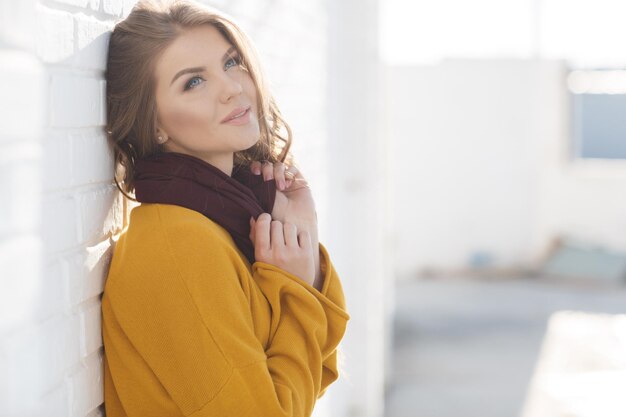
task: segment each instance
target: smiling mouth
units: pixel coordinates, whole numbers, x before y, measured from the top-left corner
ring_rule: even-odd
[[[230,118],[222,121],[224,122],[221,123],[227,123],[231,121],[236,120],[243,117],[247,116],[247,115],[251,110],[251,106],[248,106],[246,109]]]
[[[239,114],[234,116],[231,118],[226,121],[228,121],[238,118],[246,114],[249,110],[250,109],[247,109],[245,110]]]
[[[241,112],[237,115],[223,122],[224,124],[232,126],[240,126],[249,125],[251,122],[251,117],[250,115],[252,111],[251,107],[248,107],[245,111]]]

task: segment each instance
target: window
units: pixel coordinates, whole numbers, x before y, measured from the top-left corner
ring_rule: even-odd
[[[568,84],[571,102],[572,135],[574,154],[574,158],[613,159],[626,159],[626,70],[587,70],[571,72],[568,78]]]

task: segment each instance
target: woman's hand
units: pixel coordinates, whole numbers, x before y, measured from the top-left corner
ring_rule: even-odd
[[[251,163],[250,168],[253,173],[259,175],[263,175],[265,181],[275,179],[277,187],[276,197],[271,215],[273,219],[283,222],[290,222],[296,224],[300,230],[305,224],[309,226],[313,224],[317,225],[317,216],[314,202],[311,191],[306,180],[300,171],[294,166],[286,168],[285,164],[281,162],[274,163],[268,162],[263,163],[256,161]]]
[[[323,279],[320,266],[320,257],[318,233],[317,218],[314,201],[308,183],[300,171],[294,166],[286,168],[282,162],[273,163],[267,162],[263,163],[256,161],[251,163],[250,168],[254,174],[263,175],[265,181],[275,179],[277,186],[275,201],[271,214],[272,218],[281,222],[294,224],[298,230],[306,230],[310,236],[315,268],[315,279],[313,287],[321,291],[323,284]]]
[[[299,231],[293,223],[284,223],[272,219],[269,213],[261,213],[255,222],[254,217],[250,218],[251,231],[250,236],[255,249],[255,260],[268,263],[276,266],[298,277],[313,286],[316,278],[314,261],[309,232],[304,230]]]

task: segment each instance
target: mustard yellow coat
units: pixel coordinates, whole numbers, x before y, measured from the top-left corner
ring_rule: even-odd
[[[226,230],[200,213],[180,206],[164,204],[143,204],[132,209],[129,222],[116,243],[102,299],[102,332],[104,348],[104,397],[107,417],[159,417],[163,416],[224,417],[228,416],[247,417],[310,416],[316,401],[338,377],[337,346],[344,334],[349,316],[346,309],[342,286],[325,247],[320,243],[320,261],[324,280],[321,292],[285,270],[264,262],[249,263]]]

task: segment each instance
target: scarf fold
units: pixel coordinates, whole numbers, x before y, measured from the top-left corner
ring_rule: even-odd
[[[253,244],[249,237],[250,229],[249,219],[252,215],[255,219],[263,212],[271,213],[275,201],[276,185],[274,180],[263,181],[263,175],[253,175],[247,166],[234,167],[232,177],[202,159],[190,155],[174,152],[164,152],[137,160],[135,166],[135,197],[141,203],[157,203],[177,205],[197,211],[226,229],[230,234],[238,247],[252,265],[255,261]]]

